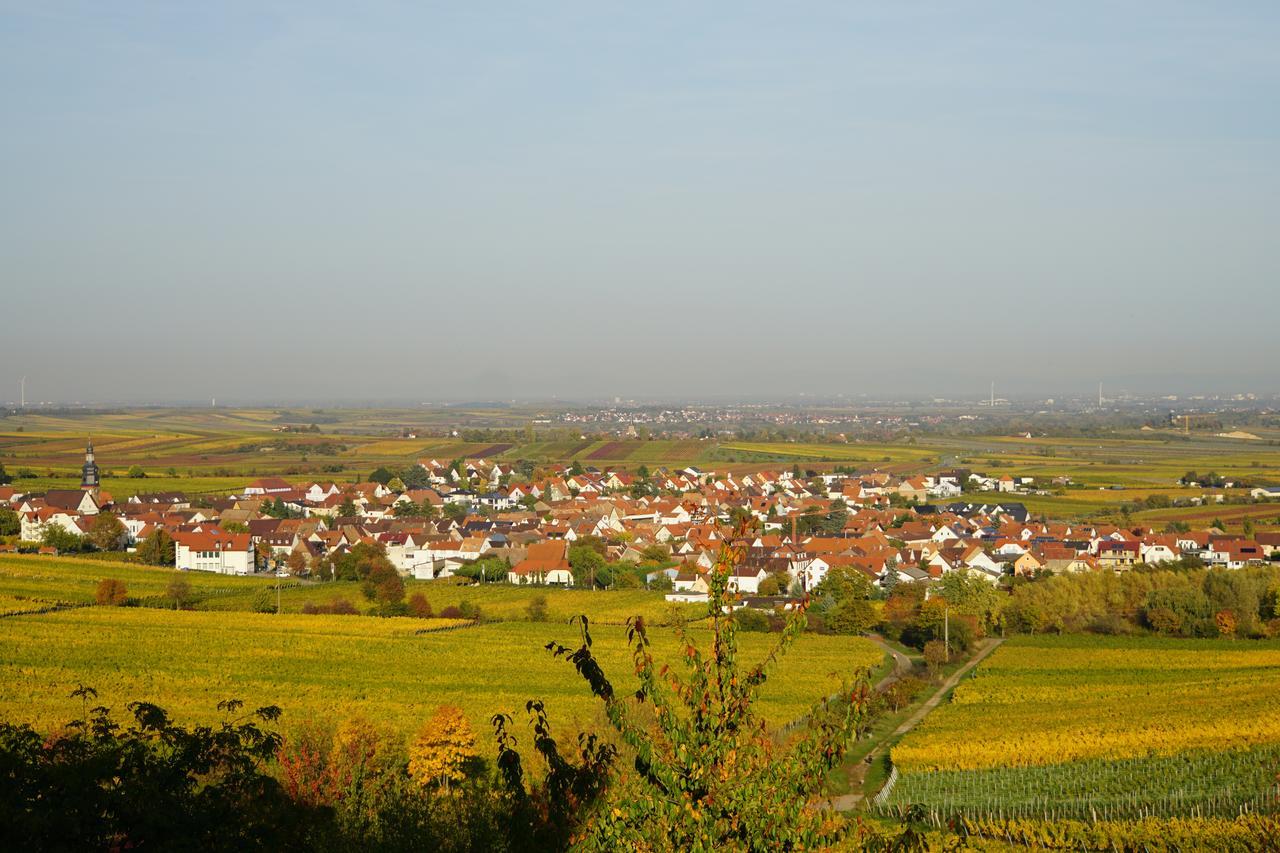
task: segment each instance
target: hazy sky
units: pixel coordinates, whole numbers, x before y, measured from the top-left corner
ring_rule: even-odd
[[[489,3],[153,3],[65,3],[0,3],[0,401],[14,396],[22,373],[34,399],[405,399],[868,392],[983,396],[992,377],[1004,391],[1087,392],[1101,379],[1135,389],[1280,391],[1280,3],[1271,2]]]

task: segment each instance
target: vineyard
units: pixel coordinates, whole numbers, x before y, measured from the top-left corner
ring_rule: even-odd
[[[1230,819],[1209,818],[1167,819],[1148,818],[1131,821],[1102,821],[1022,819],[1007,820],[963,819],[956,821],[952,828],[960,838],[986,841],[1008,846],[992,848],[979,843],[972,849],[1099,850],[1147,851],[1178,851],[1211,850],[1217,853],[1250,853],[1261,850],[1274,850],[1276,839],[1280,837],[1280,818],[1249,814]]]
[[[0,596],[45,604],[90,604],[94,602],[96,588],[100,580],[110,578],[123,581],[131,597],[146,605],[150,599],[159,600],[176,574],[188,583],[193,601],[202,602],[221,596],[248,592],[250,596],[272,584],[270,579],[241,577],[198,572],[179,573],[172,569],[133,565],[112,561],[63,557],[55,558],[21,555],[0,555]]]
[[[443,630],[460,624],[446,620],[383,619],[355,616],[318,616],[170,611],[135,608],[82,607],[73,610],[0,619],[0,645],[7,651],[0,662],[0,718],[47,728],[80,716],[82,707],[70,694],[80,683],[95,687],[103,704],[119,708],[132,699],[157,702],[185,722],[213,722],[218,701],[235,696],[251,705],[277,704],[285,708],[284,726],[311,719],[336,722],[358,713],[389,723],[404,734],[414,731],[439,704],[457,704],[479,732],[487,731],[490,715],[503,710],[522,718],[526,700],[545,699],[561,732],[594,726],[600,708],[571,666],[553,659],[542,647],[549,641],[576,642],[576,629],[563,623],[502,623]],[[882,653],[867,640],[807,635],[762,692],[761,709],[770,723],[781,724],[797,718],[859,668],[879,664]],[[594,649],[610,677],[625,691],[634,688],[633,669],[623,627],[597,627]],[[763,634],[743,634],[740,649],[744,660],[759,660],[776,637]],[[654,656],[674,660],[678,650],[672,631],[652,630]]]
[[[1180,816],[1232,817],[1243,812],[1273,812],[1280,804],[1275,778],[1280,767],[1280,711],[1273,700],[1280,688],[1280,643],[1055,636],[1011,639],[955,691],[951,703],[938,709],[891,751],[900,775],[882,809],[893,814],[910,803],[925,805],[938,819],[954,814],[994,819],[1021,818],[1129,819]]]
[[[910,803],[926,804],[940,820],[955,814],[984,819],[1037,818],[1071,818],[1083,820],[1136,820],[1148,817],[1234,817],[1242,813],[1272,813],[1280,810],[1280,792],[1275,781],[1280,763],[1280,744],[1248,750],[1205,751],[1153,758],[1084,761],[1027,768],[999,768],[976,771],[943,771],[900,775],[882,811],[892,813]]]
[[[277,579],[270,577],[244,577],[192,572],[93,559],[0,554],[0,615],[7,610],[30,611],[57,604],[76,605],[93,604],[98,581],[108,578],[123,581],[132,602],[145,607],[173,606],[164,593],[176,575],[190,587],[186,605],[198,610],[249,611],[258,608],[262,594],[269,593],[271,607],[275,607]],[[406,581],[406,595],[424,594],[435,613],[467,602],[480,608],[484,620],[525,620],[530,602],[539,595],[545,600],[548,619],[565,620],[584,612],[597,622],[623,624],[630,616],[641,615],[654,625],[678,616],[682,619],[700,618],[706,607],[667,603],[661,593],[642,590],[593,591],[576,589],[515,587],[504,584],[469,586],[447,581]],[[359,583],[352,581],[304,583],[291,579],[279,580],[279,605],[284,613],[299,613],[306,604],[325,605],[342,598],[364,612],[373,606],[365,599]]]

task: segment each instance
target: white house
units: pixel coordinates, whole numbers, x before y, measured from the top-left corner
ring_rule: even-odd
[[[751,569],[744,566],[737,566],[728,577],[727,587],[730,592],[736,592],[753,595],[758,594],[760,584],[768,575],[764,568]]]
[[[216,529],[212,531],[199,533],[179,532],[173,535],[175,547],[175,564],[178,569],[242,575],[252,573],[255,562],[255,551],[250,534],[228,534]]]

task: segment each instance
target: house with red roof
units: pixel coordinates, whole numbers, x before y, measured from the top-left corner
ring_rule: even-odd
[[[562,539],[538,542],[530,544],[527,550],[525,559],[513,566],[508,573],[508,580],[514,584],[548,584],[573,585],[574,577],[567,558],[568,542]]]
[[[215,572],[221,574],[251,574],[255,566],[255,552],[251,534],[231,534],[214,527],[197,532],[178,531],[172,534],[175,546],[175,565],[180,570]]]

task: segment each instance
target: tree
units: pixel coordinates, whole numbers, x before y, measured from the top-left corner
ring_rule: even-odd
[[[948,657],[944,641],[934,639],[926,642],[923,651],[924,659],[929,669],[931,677],[936,679],[942,665],[946,662]]]
[[[727,613],[729,576],[745,556],[745,549],[725,547],[711,573],[707,616],[711,644],[705,651],[685,628],[676,628],[677,648],[683,648],[684,676],[654,660],[645,621],[637,616],[628,621],[628,637],[640,690],[617,693],[594,655],[587,617],[577,617],[582,643],[576,650],[552,643],[552,654],[571,663],[603,704],[609,722],[636,759],[618,767],[616,748],[595,738],[583,738],[574,763],[558,752],[542,702],[529,702],[535,748],[549,761],[548,781],[538,789],[550,793],[536,804],[550,810],[551,821],[589,814],[587,824],[574,833],[588,849],[825,849],[840,842],[841,823],[830,819],[815,805],[828,771],[838,765],[868,707],[871,695],[863,674],[835,700],[814,709],[805,732],[784,743],[776,741],[755,710],[762,685],[805,630],[805,606],[793,611],[772,649],[761,662],[749,667],[739,662],[736,617]],[[513,790],[521,778],[522,766],[505,730],[510,720],[501,715],[494,720],[499,740],[498,766]],[[601,797],[600,808],[587,808]],[[607,788],[596,780],[608,778]]]
[[[299,550],[294,550],[289,553],[284,562],[284,564],[290,575],[294,577],[300,577],[306,574],[308,569],[308,559],[305,551]]]
[[[1223,609],[1215,614],[1215,623],[1219,632],[1222,636],[1234,639],[1237,632],[1238,621],[1236,615],[1230,610]]]
[[[349,518],[356,517],[359,513],[358,509],[350,496],[347,496],[340,505],[338,509],[338,516],[344,518]]]
[[[585,473],[582,465],[578,460],[574,459],[571,464],[567,472],[569,476],[579,476]]]
[[[547,601],[546,596],[540,594],[532,597],[526,607],[526,611],[529,621],[534,622],[543,622],[547,621],[548,614]]]
[[[123,606],[127,601],[127,590],[123,581],[108,578],[100,580],[95,592],[95,600],[98,605],[107,606]]]
[[[825,618],[827,627],[835,633],[849,635],[866,633],[876,623],[876,612],[869,599],[849,598],[839,602],[827,611]]]
[[[0,486],[7,485],[10,483],[12,478],[6,472],[3,464],[0,464]]]
[[[1182,618],[1170,608],[1164,607],[1154,607],[1148,609],[1145,613],[1146,622],[1152,629],[1161,634],[1176,635],[1180,633],[1182,628]]]
[[[380,543],[362,541],[355,544],[350,549],[333,560],[333,573],[336,580],[363,580],[378,562],[387,562],[385,546]]]
[[[1254,523],[1252,519],[1246,518],[1243,522],[1243,535],[1249,539],[1253,538],[1255,531]]]
[[[185,729],[173,724],[164,709],[146,702],[129,702],[129,720],[116,722],[107,707],[92,707],[79,719],[57,727],[54,734],[37,732],[28,726],[5,725],[0,740],[0,766],[5,767],[4,796],[0,809],[0,845],[7,849],[84,850],[124,847],[141,850],[219,849],[236,850],[277,850],[306,847],[300,841],[312,811],[292,800],[267,770],[281,744],[280,736],[263,725],[279,718],[279,708],[262,708],[251,714],[240,714],[241,702],[220,703],[218,710],[237,720]],[[93,688],[81,687],[71,695],[89,706],[97,695]]]
[[[21,530],[21,520],[16,511],[6,507],[0,507],[0,536],[15,536],[19,534]]]
[[[430,478],[430,474],[420,465],[415,464],[405,469],[399,473],[398,479],[403,483],[405,490],[425,489],[430,487],[431,483]]]
[[[417,592],[410,597],[407,604],[409,615],[416,618],[431,618],[433,615],[433,609],[427,597],[422,592]]]
[[[474,731],[460,709],[454,706],[444,705],[439,707],[421,729],[410,747],[408,768],[410,776],[422,786],[434,784],[447,791],[451,783],[464,781],[467,766],[478,758]]]
[[[886,569],[880,581],[880,586],[887,595],[892,593],[899,583],[900,580],[898,575],[896,557],[891,563],[886,565]]]
[[[164,597],[168,600],[172,602],[175,610],[179,609],[185,605],[190,599],[191,595],[191,589],[190,585],[186,579],[180,575],[175,574],[170,580],[166,587]]]
[[[468,505],[456,502],[450,502],[445,505],[443,512],[445,517],[453,521],[460,523],[465,519],[468,513]]]
[[[385,486],[396,476],[391,471],[384,467],[379,467],[372,472],[369,476],[369,482],[375,482]]]
[[[836,603],[852,599],[869,599],[874,591],[870,579],[859,569],[849,566],[838,565],[830,568],[821,582],[814,589],[814,595],[821,598],[830,598]]]
[[[1004,603],[1006,596],[1000,590],[977,573],[966,569],[944,572],[943,577],[933,585],[937,595],[947,602],[953,615],[958,614],[975,617],[978,621],[979,626],[986,630],[992,626]]]
[[[127,476],[132,479],[145,479],[147,475],[142,467],[138,465],[132,465],[128,471]]]
[[[670,549],[665,545],[658,543],[654,543],[645,547],[641,552],[641,556],[642,562],[660,565],[666,564],[670,560],[671,554]]]
[[[784,592],[788,585],[787,577],[785,573],[776,573],[768,575],[759,583],[758,592],[760,596],[776,596]]]
[[[434,518],[438,515],[437,509],[426,499],[421,504],[403,500],[393,505],[393,513],[398,517],[423,518],[429,519]]]
[[[107,512],[102,512],[93,517],[89,531],[86,537],[90,544],[97,549],[104,551],[119,550],[128,531],[114,514]]]
[[[606,559],[590,545],[576,544],[568,549],[568,558],[573,574],[575,586],[594,586],[598,575],[603,571],[606,565]]]
[[[363,580],[362,590],[366,598],[379,604],[385,612],[404,600],[405,590],[403,579],[393,565],[385,557],[373,564]]]
[[[85,550],[86,542],[84,538],[67,530],[58,524],[48,523],[43,526],[41,533],[41,542],[44,546],[54,548],[59,554],[76,553]]]
[[[175,545],[168,531],[163,528],[158,527],[153,529],[152,533],[139,543],[135,555],[140,561],[149,565],[166,565],[171,566],[175,564]]]

